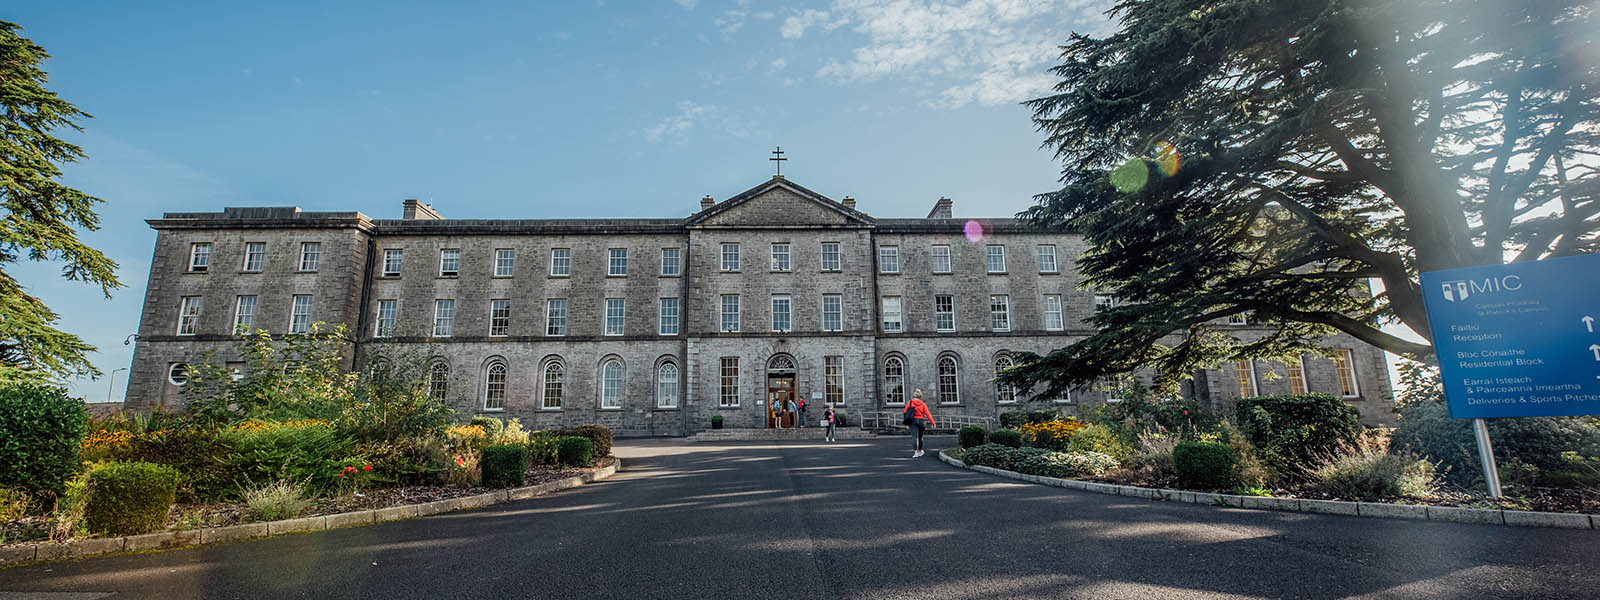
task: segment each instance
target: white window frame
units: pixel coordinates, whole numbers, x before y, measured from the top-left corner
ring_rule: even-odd
[[[1254,397],[1259,395],[1259,387],[1252,359],[1238,359],[1234,363],[1237,387],[1241,398],[1248,397]],[[1245,386],[1248,382],[1249,389],[1247,394]]]
[[[312,316],[314,309],[314,297],[310,295],[292,295],[291,302],[291,312],[288,332],[292,334],[297,333],[306,333],[310,331],[313,320]],[[304,321],[298,328],[296,325],[296,321],[303,317]],[[304,299],[302,312],[302,299]]]
[[[259,298],[255,295],[237,295],[232,332],[240,335],[242,326],[244,334],[253,331],[255,318],[259,305]],[[245,311],[247,304],[249,310]]]
[[[619,358],[612,357],[604,360],[600,365],[599,390],[600,394],[598,409],[603,410],[621,410],[626,383],[626,367]],[[612,366],[616,367],[617,375],[614,388],[609,372]]]
[[[625,334],[626,318],[626,307],[625,298],[605,298],[605,306],[604,336],[621,336]],[[615,307],[615,315],[613,315],[613,307]]]
[[[403,268],[404,254],[404,249],[384,249],[382,272],[382,277],[400,277]],[[390,269],[391,265],[391,256],[393,259],[393,270]]]
[[[455,299],[435,299],[435,313],[432,331],[432,337],[451,337],[453,333],[453,325],[455,310]]]
[[[1239,326],[1248,325],[1248,319],[1245,313],[1241,312],[1228,315],[1227,320],[1227,324],[1235,326]]]
[[[1064,331],[1064,317],[1063,300],[1061,294],[1044,294],[1042,303],[1043,311],[1044,329],[1047,331]],[[1055,320],[1052,325],[1052,318]]]
[[[887,245],[878,247],[879,267],[879,272],[885,274],[896,274],[900,273],[898,246]]]
[[[390,338],[396,335],[398,323],[398,299],[379,299],[377,309],[375,323],[374,338]],[[386,305],[389,309],[386,317]]]
[[[509,368],[503,360],[493,360],[487,364],[484,371],[485,377],[484,381],[483,410],[487,412],[500,412],[505,410],[505,402],[508,390]],[[498,390],[496,378],[498,368]]]
[[[546,337],[561,337],[566,336],[568,316],[568,303],[566,298],[547,298],[546,309]]]
[[[658,335],[674,336],[679,334],[681,329],[681,302],[679,297],[665,297],[659,298],[658,307]],[[669,315],[669,305],[671,310]]]
[[[629,257],[628,248],[608,248],[608,260],[607,277],[626,277],[628,274],[628,267]]]
[[[1287,377],[1291,394],[1304,395],[1309,393],[1309,386],[1306,378],[1305,363],[1304,355],[1296,355],[1291,362],[1286,362]]]
[[[444,362],[434,362],[429,366],[428,377],[428,394],[430,398],[442,400],[446,398],[449,388],[450,366]]]
[[[1002,274],[1007,273],[1005,245],[997,244],[993,244],[985,246],[985,264],[987,273],[992,274]],[[997,256],[999,260],[998,268],[997,270],[994,260]]]
[[[936,388],[935,393],[939,406],[951,406],[960,405],[960,378],[959,371],[960,361],[958,357],[952,354],[941,354],[936,360]],[[951,380],[952,400],[946,402],[944,382],[945,375],[944,370],[947,360],[951,366],[952,370],[950,374]]]
[[[735,242],[722,242],[720,245],[720,272],[736,272],[740,271],[740,252],[739,243]]]
[[[882,367],[882,373],[884,384],[884,404],[890,406],[903,406],[906,401],[905,378],[905,360],[899,356],[890,356],[885,358]],[[890,371],[892,366],[895,371]]]
[[[824,356],[824,400],[825,406],[832,406],[836,407],[845,406],[846,399],[844,391],[844,357],[838,355]]]
[[[571,273],[571,268],[572,256],[570,248],[552,248],[549,277],[569,277]]]
[[[990,296],[991,330],[997,332],[1007,332],[1012,329],[1011,324],[1009,306],[1009,294],[993,294]],[[998,305],[999,309],[995,309]]]
[[[489,337],[508,337],[511,325],[511,299],[491,299],[489,326]],[[503,319],[500,332],[496,333],[497,320]],[[498,316],[495,314],[501,310],[501,303],[503,303],[504,317]]]
[[[1118,303],[1116,296],[1096,293],[1093,297],[1094,309],[1096,313],[1115,307]]]
[[[497,248],[495,251],[495,257],[493,277],[502,278],[506,278],[513,277],[515,273],[516,255],[516,250],[513,248]]]
[[[822,294],[822,331],[835,332],[843,330],[842,294]],[[834,301],[833,310],[829,311],[829,299]],[[833,321],[830,328],[830,317]]]
[[[1345,348],[1335,348],[1334,353],[1334,363],[1339,380],[1341,397],[1346,398],[1360,398],[1360,387],[1353,349]],[[1346,378],[1348,378],[1348,388],[1346,384]]]
[[[1011,405],[1017,403],[1016,395],[1016,390],[1011,386],[1004,384],[999,381],[995,381],[996,404],[1003,405]],[[1010,356],[1002,354],[996,357],[993,364],[995,377],[998,378],[1005,369],[1015,366],[1015,361]]]
[[[241,265],[241,272],[258,273],[264,271],[266,254],[266,242],[246,242],[245,249]],[[252,257],[256,258],[252,269]],[[260,251],[253,254],[252,249]]]
[[[770,315],[771,332],[787,332],[793,330],[793,306],[791,297],[786,294],[776,294],[771,296],[769,305],[771,310]],[[780,313],[779,308],[781,303],[782,309],[782,323],[779,319]]]
[[[720,310],[719,331],[732,333],[741,331],[740,305],[741,301],[739,294],[721,294],[719,300]],[[732,303],[730,308],[730,298]]]
[[[540,410],[562,410],[564,401],[565,389],[565,363],[558,358],[546,360],[541,370],[540,393],[541,391]],[[552,391],[555,400],[552,406]]]
[[[1042,274],[1051,274],[1060,272],[1056,245],[1050,244],[1043,244],[1038,246],[1037,250],[1038,254],[1039,272]]]
[[[933,274],[949,274],[953,272],[953,258],[951,245],[931,245],[930,252],[931,261],[930,269]]]
[[[881,319],[880,326],[885,333],[896,333],[904,331],[904,307],[901,296],[884,296],[881,300]],[[890,310],[891,300],[893,304],[894,310]],[[889,320],[892,313],[894,317],[893,321]]]
[[[661,253],[661,268],[660,275],[670,277],[681,276],[682,270],[682,253],[680,248],[674,247],[662,248]]]
[[[739,357],[725,357],[720,358],[719,367],[719,385],[718,404],[719,408],[738,408],[740,404],[740,391],[741,369]],[[728,373],[731,366],[732,374]]]
[[[775,242],[771,244],[771,270],[777,272],[787,272],[792,270],[792,259],[791,244],[786,242]]]
[[[180,301],[180,308],[176,331],[176,335],[183,336],[192,336],[196,334],[203,309],[204,300],[203,296],[181,296]]]
[[[319,270],[322,251],[320,242],[302,242],[298,270],[301,272],[315,272]]]
[[[441,248],[440,253],[438,276],[443,277],[458,277],[460,272],[461,258],[461,252],[459,248]],[[454,264],[454,268],[447,268],[452,261]]]
[[[188,364],[181,362],[169,363],[167,374],[167,379],[171,384],[181,387],[187,384],[189,380],[187,373]]]
[[[657,367],[655,376],[656,400],[656,409],[678,409],[679,383],[681,379],[681,371],[676,363],[670,360],[664,360]],[[667,375],[669,368],[671,372],[671,381],[667,380]]]
[[[934,302],[935,329],[939,332],[955,332],[957,328],[954,294],[935,294]],[[940,299],[948,299],[948,311],[940,311]],[[948,325],[941,321],[944,317],[948,317]]]
[[[211,242],[192,242],[188,270],[190,272],[207,272],[209,268],[209,264],[213,246]]]
[[[837,272],[842,270],[842,254],[840,242],[821,242],[819,248],[820,271],[827,272]],[[832,256],[830,262],[830,247]]]

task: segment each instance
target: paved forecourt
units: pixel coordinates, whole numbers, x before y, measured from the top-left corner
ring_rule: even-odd
[[[617,448],[626,469],[611,479],[550,496],[414,520],[201,548],[40,564],[0,570],[0,599],[53,596],[6,592],[116,593],[118,598],[403,598],[490,597],[611,598],[900,598],[1469,597],[1600,597],[1600,535],[1593,531],[1516,528],[1287,513],[1190,505],[1084,493],[1012,481],[944,465],[932,455],[909,460],[908,439],[886,438],[874,441],[692,444],[677,440],[622,441]],[[930,449],[950,444],[947,438],[933,438]]]

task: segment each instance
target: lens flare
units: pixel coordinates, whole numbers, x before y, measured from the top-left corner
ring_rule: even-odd
[[[1135,157],[1128,160],[1109,174],[1110,183],[1119,191],[1125,193],[1136,193],[1142,190],[1148,179],[1148,170],[1143,159]]]
[[[964,225],[963,231],[966,239],[972,242],[978,242],[982,240],[984,236],[984,229],[981,223],[975,220],[969,220]]]
[[[1162,141],[1157,143],[1154,149],[1154,153],[1157,169],[1162,175],[1169,177],[1174,175],[1178,172],[1180,165],[1180,158],[1177,149],[1174,144],[1167,141]]]

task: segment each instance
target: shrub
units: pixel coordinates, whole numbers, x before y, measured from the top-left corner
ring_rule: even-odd
[[[1264,462],[1283,476],[1301,477],[1308,466],[1354,442],[1361,429],[1358,410],[1341,399],[1325,394],[1267,396],[1238,399],[1236,406],[1239,427],[1247,440],[1259,451]]]
[[[584,424],[576,427],[563,434],[588,438],[592,442],[594,456],[598,458],[610,456],[613,445],[613,432],[605,426],[594,424]]]
[[[960,447],[965,448],[969,448],[981,445],[987,442],[988,432],[984,427],[975,425],[970,425],[961,428],[958,432],[958,438]]]
[[[268,482],[278,480],[305,481],[312,491],[324,491],[335,487],[342,464],[337,461],[350,453],[353,444],[323,421],[299,421],[267,427],[238,426],[222,434],[223,442],[234,450],[225,461],[228,475],[225,484],[212,489],[197,489],[197,494],[204,497],[231,498],[242,493],[238,486],[256,482]],[[369,464],[363,458],[358,460],[362,466]]]
[[[343,434],[362,442],[396,441],[431,438],[441,433],[455,413],[444,401],[429,394],[428,377],[431,358],[419,352],[371,347],[365,349],[369,354],[366,367],[361,373],[354,389],[356,401],[343,404],[336,420],[336,427]]]
[[[497,488],[519,487],[523,485],[527,461],[527,451],[524,446],[512,444],[489,445],[483,449],[481,464],[483,486]]]
[[[1509,481],[1521,479],[1533,485],[1566,486],[1600,485],[1600,478],[1584,464],[1600,456],[1600,429],[1593,420],[1573,417],[1531,417],[1510,419],[1488,419],[1487,423],[1496,458],[1501,466],[1502,477]],[[1410,451],[1437,464],[1450,483],[1465,487],[1482,485],[1483,479],[1470,419],[1450,419],[1445,405],[1438,403],[1416,403],[1399,408],[1400,418],[1391,440],[1391,447]],[[1520,468],[1516,470],[1505,468],[1518,463]]]
[[[32,383],[14,382],[0,387],[0,466],[0,486],[17,488],[32,494],[58,494],[80,466],[79,452],[86,432],[87,411],[82,400],[69,397],[63,388]]]
[[[1152,433],[1143,433],[1138,436],[1137,448],[1124,462],[1125,467],[1139,472],[1147,478],[1159,480],[1170,479],[1176,477],[1176,468],[1173,456],[1173,451],[1179,443],[1179,438],[1175,435]]]
[[[32,504],[29,495],[24,491],[18,489],[0,488],[0,521],[18,519],[27,516],[31,510]]]
[[[970,465],[986,466],[999,469],[1014,470],[1020,462],[1030,457],[1047,453],[1047,450],[1032,448],[1019,448],[990,443],[965,450],[962,461]]]
[[[1217,420],[1207,413],[1196,403],[1188,399],[1156,396],[1151,390],[1136,385],[1123,388],[1118,392],[1123,394],[1123,402],[1103,404],[1095,410],[1092,420],[1108,427],[1129,439],[1134,438],[1139,432],[1150,430],[1179,432],[1181,437],[1197,431],[1207,430],[1214,426]]]
[[[1087,425],[1076,420],[1058,420],[1023,424],[1018,429],[1025,443],[1034,447],[1059,451],[1063,451],[1067,449],[1068,440],[1077,432],[1083,429]]]
[[[504,429],[505,423],[498,418],[480,415],[471,417],[469,424],[477,427],[483,430],[485,437],[491,440],[495,440],[500,436]]]
[[[1052,411],[1038,410],[1034,411],[1014,411],[1002,413],[1000,417],[1000,423],[1003,428],[1018,428],[1025,424],[1050,422],[1062,418],[1059,413]]]
[[[845,412],[835,407],[835,427],[844,427],[848,426]]]
[[[1308,489],[1338,498],[1365,499],[1424,498],[1431,496],[1436,489],[1435,470],[1431,463],[1406,454],[1390,454],[1383,449],[1364,444],[1347,447],[1325,459],[1310,470]]]
[[[544,431],[536,431],[529,434],[526,444],[531,465],[542,466],[558,465],[557,448],[560,436],[554,432]]]
[[[1176,446],[1173,452],[1174,465],[1181,482],[1187,486],[1200,489],[1217,489],[1231,486],[1233,479],[1233,471],[1237,458],[1234,450],[1227,445],[1215,442],[1183,442]]]
[[[1021,433],[1017,431],[1008,429],[1001,429],[990,434],[989,438],[990,444],[997,444],[1014,448],[1020,448],[1023,444],[1023,437]]]
[[[557,456],[561,465],[569,467],[587,467],[594,457],[594,449],[593,444],[589,438],[577,436],[563,436],[557,444]]]
[[[1040,476],[1061,478],[1084,477],[1100,477],[1118,466],[1118,462],[1110,456],[1096,452],[1079,453],[1047,452],[1020,459],[1016,465],[1016,470],[1022,473]]]
[[[92,532],[124,535],[146,533],[164,528],[171,507],[175,499],[178,475],[172,467],[147,463],[111,463],[90,471],[87,479],[85,517],[88,528]]]
[[[1093,424],[1082,428],[1071,435],[1067,440],[1064,448],[1067,452],[1076,454],[1093,453],[1108,455],[1120,461],[1133,453],[1132,448],[1108,427],[1100,424]]]
[[[310,507],[311,502],[305,495],[305,490],[302,484],[283,480],[279,480],[262,486],[249,488],[243,491],[244,502],[263,520],[270,521],[296,517]]]

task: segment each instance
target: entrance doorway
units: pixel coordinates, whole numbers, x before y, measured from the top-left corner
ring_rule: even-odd
[[[795,399],[795,364],[791,356],[779,354],[772,357],[767,364],[768,399],[767,408],[767,428],[790,428],[796,426],[798,415],[788,410],[789,403]]]

